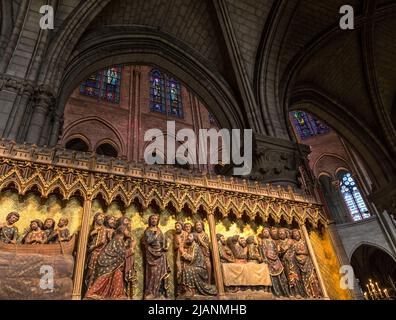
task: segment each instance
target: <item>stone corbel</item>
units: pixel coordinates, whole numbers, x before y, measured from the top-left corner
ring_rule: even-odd
[[[284,184],[292,184],[299,187],[300,170],[300,166],[305,164],[305,160],[310,151],[308,146],[300,145],[290,141],[255,134],[255,144],[253,162],[253,168],[251,178],[265,183]]]

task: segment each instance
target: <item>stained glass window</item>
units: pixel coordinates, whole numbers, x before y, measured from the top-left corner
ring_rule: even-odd
[[[95,74],[90,76],[89,78],[80,85],[80,92],[81,94],[93,97],[97,97],[111,103],[120,103],[121,72],[122,68],[120,67],[113,67],[102,70]]]
[[[329,132],[329,127],[325,125],[322,121],[307,113],[302,111],[293,111],[292,115],[295,127],[301,139],[305,139],[309,138],[313,136],[320,135]]]
[[[151,75],[150,93],[151,99],[151,111],[157,112],[166,113],[165,92],[165,83],[163,74],[158,70],[152,70]]]
[[[350,173],[345,173],[341,178],[341,183],[340,185],[342,194],[346,204],[354,221],[360,221],[370,217],[369,211],[363,199],[360,191],[355,181]]]
[[[103,81],[102,88],[101,97],[105,100],[112,103],[119,103],[120,101],[120,95],[121,73],[121,69],[118,67],[111,67],[113,68],[105,69],[103,72]]]
[[[99,96],[99,92],[101,80],[101,77],[99,71],[98,73],[91,75],[88,79],[81,83],[80,88],[80,93],[89,96],[93,97],[97,97]]]
[[[208,114],[210,124],[215,125],[217,125],[217,121],[213,114],[211,113]]]
[[[176,80],[172,78],[169,78],[167,82],[168,97],[169,109],[169,115],[175,116],[181,118],[183,117],[183,113],[181,99],[181,90],[180,83]]]

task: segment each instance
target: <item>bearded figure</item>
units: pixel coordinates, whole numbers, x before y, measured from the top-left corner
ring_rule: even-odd
[[[9,243],[15,244],[17,240],[18,236],[18,228],[14,225],[19,221],[20,217],[19,213],[15,212],[12,212],[7,215],[5,224],[0,224],[0,241],[7,244],[11,244]]]
[[[247,258],[248,262],[261,263],[263,262],[263,257],[261,256],[258,244],[257,238],[253,236],[249,236],[246,241],[247,245]]]
[[[278,248],[279,256],[284,266],[286,275],[288,280],[290,295],[298,297],[305,297],[306,295],[301,279],[300,273],[296,262],[296,258],[295,241],[288,237],[287,229],[283,228],[278,231],[278,235],[279,233]]]
[[[247,259],[248,251],[246,240],[245,238],[238,235],[236,235],[228,239],[228,244],[232,252],[235,259],[235,263],[247,263]]]
[[[115,300],[125,300],[132,297],[128,297],[127,282],[126,274],[129,274],[128,265],[126,262],[128,258],[128,249],[126,240],[130,237],[129,229],[125,226],[120,226],[115,232],[113,239],[107,244],[103,251],[99,254],[95,271],[93,283],[88,290],[86,297],[87,299],[104,300],[108,299]]]
[[[116,219],[115,217],[110,215],[106,215],[105,218],[104,225],[107,229],[108,235],[109,240],[110,238],[111,240],[116,229]]]
[[[184,298],[191,298],[198,294],[204,296],[213,296],[217,295],[217,291],[216,287],[208,283],[209,274],[207,269],[206,258],[201,249],[201,246],[197,243],[198,237],[193,234],[189,234],[185,242],[185,246],[181,248],[181,258],[183,267],[181,275],[181,285]]]
[[[43,222],[37,219],[30,222],[30,228],[28,232],[24,238],[22,242],[25,244],[34,244],[32,245],[39,244],[45,244],[47,241],[46,233],[42,230],[43,228]]]
[[[182,264],[181,257],[181,251],[183,248],[185,244],[188,234],[184,229],[184,225],[181,221],[175,223],[175,232],[173,238],[174,247],[174,251],[176,275],[177,290],[179,291],[180,290],[181,280]]]
[[[88,291],[93,282],[97,263],[99,256],[102,251],[109,242],[111,240],[109,231],[104,224],[105,220],[105,214],[97,212],[94,217],[94,224],[89,236],[88,245],[88,264],[86,276],[86,282]]]
[[[46,235],[47,241],[46,243],[52,244],[50,243],[55,243],[56,239],[55,226],[56,223],[54,219],[50,218],[48,218],[44,221],[43,230]]]
[[[212,282],[211,276],[212,272],[211,257],[209,236],[205,233],[204,227],[204,223],[201,221],[197,221],[199,222],[196,222],[194,227],[198,245],[199,245],[205,258],[206,265],[208,273],[208,284],[211,284]]]
[[[234,263],[235,261],[235,259],[231,250],[228,246],[225,239],[224,235],[220,234],[217,234],[217,238],[219,251],[220,259],[221,263]]]
[[[146,301],[163,297],[167,298],[169,294],[169,283],[170,269],[168,264],[167,255],[168,248],[165,236],[164,235],[159,227],[159,215],[153,215],[149,217],[149,225],[144,233],[143,244],[145,251],[146,262],[145,275],[145,284],[144,297]]]
[[[274,296],[282,297],[286,297],[290,296],[287,279],[284,271],[284,267],[278,255],[277,245],[275,241],[271,238],[269,228],[264,228],[262,232],[262,237],[260,247],[261,254],[263,258],[268,265],[271,278],[273,286],[272,288]]]
[[[295,241],[295,245],[296,263],[301,275],[302,282],[305,290],[306,294],[310,297],[318,298],[323,296],[315,269],[310,256],[309,251],[305,242],[301,237],[301,234],[299,230],[296,229],[292,231],[293,238]]]
[[[55,240],[55,242],[66,242],[70,241],[71,237],[71,235],[68,227],[69,221],[67,218],[63,217],[59,219],[57,227],[55,230],[56,235]]]
[[[193,232],[193,228],[192,224],[187,222],[187,223],[184,224],[183,230],[188,234],[192,233]]]

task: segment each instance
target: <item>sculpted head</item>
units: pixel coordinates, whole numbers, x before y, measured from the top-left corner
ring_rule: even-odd
[[[264,228],[262,232],[262,236],[265,240],[266,239],[270,238],[270,232],[269,228]]]
[[[202,221],[198,221],[196,222],[194,227],[196,232],[199,233],[203,232],[204,230],[204,225]]]
[[[224,236],[225,235],[219,234],[217,234],[217,241],[221,243],[222,245],[226,245],[226,240]]]
[[[287,238],[286,229],[282,228],[280,228],[278,232],[279,239],[284,240]]]
[[[43,228],[43,224],[40,220],[36,219],[36,220],[31,221],[30,225],[30,229],[33,231],[41,230]]]
[[[131,222],[130,218],[126,217],[122,217],[116,220],[116,229],[121,226],[127,226],[127,228],[128,228],[130,232],[131,230]]]
[[[279,235],[278,232],[279,232],[278,228],[274,227],[272,227],[270,231],[271,238],[274,240],[278,240],[279,239]]]
[[[175,230],[177,234],[181,234],[184,228],[184,226],[183,222],[179,221],[175,223]]]
[[[192,233],[190,233],[190,235],[189,233],[185,242],[185,244],[189,246],[193,244],[197,240],[195,235]]]
[[[51,218],[47,218],[44,222],[44,224],[43,229],[46,230],[54,229],[55,225],[55,220]]]
[[[294,240],[298,241],[301,240],[301,234],[299,230],[298,229],[294,229],[292,232],[292,236]]]
[[[148,223],[150,227],[155,227],[159,225],[159,216],[157,215],[151,215],[149,218],[149,219]]]
[[[94,223],[101,226],[104,225],[105,217],[105,215],[103,213],[97,212],[94,217]]]
[[[258,240],[257,240],[256,236],[250,236],[246,239],[246,243],[249,245],[253,245],[252,244],[256,245],[258,244]]]
[[[61,227],[66,227],[68,225],[69,221],[66,217],[61,217],[63,218],[60,218],[58,223],[58,227],[63,228]]]
[[[244,248],[247,246],[247,243],[245,238],[243,237],[239,237],[239,238],[238,242],[241,247]]]
[[[7,215],[6,220],[9,225],[12,225],[19,221],[20,217],[19,213],[15,212],[11,212]]]
[[[116,227],[116,218],[114,216],[109,215],[105,216],[105,218],[104,225],[108,228],[115,229]]]
[[[192,233],[192,224],[190,223],[185,223],[184,226],[184,232],[185,230],[188,234]]]

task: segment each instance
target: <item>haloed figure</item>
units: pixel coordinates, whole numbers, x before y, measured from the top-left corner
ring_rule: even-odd
[[[195,231],[195,235],[197,240],[197,242],[200,247],[205,258],[206,265],[208,274],[208,284],[211,284],[211,272],[212,274],[211,258],[210,245],[209,236],[205,233],[204,228],[204,223],[201,221],[197,221],[199,222],[196,222],[194,227]]]
[[[217,238],[219,251],[220,259],[221,263],[234,263],[235,261],[235,259],[231,250],[227,245],[225,237],[221,234],[217,234]]]
[[[60,217],[56,230],[55,228],[56,236],[56,241],[59,242],[65,242],[70,241],[71,237],[70,232],[68,228],[69,221],[67,218],[63,217],[61,219]]]
[[[189,234],[193,232],[192,228],[193,230],[193,228],[191,223],[185,223],[183,228],[186,233]]]
[[[286,297],[290,296],[287,279],[284,271],[284,267],[278,255],[278,251],[276,242],[271,238],[269,228],[264,228],[262,232],[261,253],[262,257],[264,258],[268,265],[273,286],[273,291],[274,295]]]
[[[185,247],[181,249],[181,257],[183,265],[181,277],[181,286],[184,297],[190,298],[198,294],[205,296],[213,296],[217,295],[216,287],[208,283],[208,278],[209,276],[206,264],[206,259],[197,241],[197,236],[193,234],[188,234],[185,244]]]
[[[105,247],[110,240],[108,229],[104,226],[105,218],[105,214],[97,212],[94,217],[94,224],[89,236],[88,249],[88,260],[86,277],[86,281],[87,289],[92,285],[96,267],[99,255]]]
[[[47,239],[47,243],[54,243],[56,239],[55,228],[55,220],[51,218],[47,218],[44,222],[43,229]]]
[[[86,296],[87,299],[109,299],[116,300],[114,299],[123,300],[128,298],[127,291],[127,283],[125,275],[129,274],[129,270],[126,269],[131,266],[126,263],[128,254],[127,255],[128,249],[125,240],[130,237],[129,230],[125,225],[118,227],[113,238],[106,246],[103,251],[99,254],[97,264],[98,265],[95,271],[93,283],[89,289]]]
[[[318,278],[305,241],[301,238],[301,234],[299,230],[296,229],[292,231],[293,238],[295,241],[295,251],[296,263],[298,267],[301,274],[301,279],[304,286],[305,291],[308,296],[318,298],[323,296],[320,286]]]
[[[181,251],[185,245],[185,242],[187,238],[188,234],[185,230],[184,232],[184,226],[183,222],[179,221],[175,223],[175,232],[173,238],[174,248],[174,252],[176,272],[176,277],[177,287],[179,291],[180,284],[182,267],[181,256]]]
[[[45,232],[41,229],[43,229],[43,225],[42,221],[38,220],[32,220],[30,224],[30,228],[27,234],[24,238],[23,242],[26,244],[45,244],[47,240],[47,238]]]
[[[146,259],[145,288],[144,296],[145,300],[150,300],[162,297],[168,298],[168,296],[170,269],[168,264],[167,255],[168,248],[167,246],[166,239],[160,228],[158,227],[159,223],[159,215],[153,215],[149,217],[149,225],[144,233],[143,244],[145,249]]]

